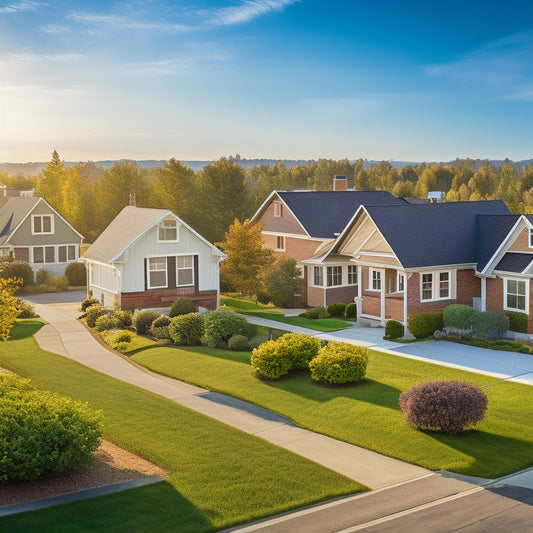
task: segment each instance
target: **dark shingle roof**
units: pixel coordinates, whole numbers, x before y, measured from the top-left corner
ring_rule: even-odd
[[[499,215],[479,215],[477,218],[477,232],[476,253],[478,266],[477,269],[481,272],[485,267],[517,221],[520,215]]]
[[[519,253],[507,252],[502,258],[494,270],[504,271],[508,272],[519,273],[523,272],[529,265],[533,260],[533,254],[523,253]]]
[[[42,198],[36,197],[10,197],[1,202],[0,209],[0,244],[5,243],[13,232]]]
[[[388,192],[383,191],[298,191],[282,192],[278,191],[279,195],[302,224],[310,236],[320,238],[333,238],[342,231],[360,206],[361,205],[407,205],[406,200],[394,196]]]
[[[409,268],[456,264],[476,263],[477,220],[477,215],[510,215],[509,211],[501,199],[496,201],[458,202],[389,206],[367,206],[366,209],[393,250],[404,267]]]

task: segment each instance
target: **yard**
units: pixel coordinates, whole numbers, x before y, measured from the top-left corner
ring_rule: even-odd
[[[27,320],[16,323],[11,340],[0,344],[0,366],[31,379],[36,387],[62,393],[88,402],[92,407],[103,411],[105,422],[104,438],[151,461],[173,473],[167,481],[111,495],[0,519],[0,529],[4,531],[83,531],[114,532],[175,531],[195,533],[218,530],[326,499],[365,490],[363,486],[301,457],[194,412],[165,399],[91,370],[69,359],[41,350],[32,336],[42,326],[39,320]]]

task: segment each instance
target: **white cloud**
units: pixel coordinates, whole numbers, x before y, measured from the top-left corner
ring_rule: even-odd
[[[4,7],[0,7],[0,14],[11,14],[29,11],[33,10],[39,7],[40,3],[29,0],[23,0],[23,1],[15,3],[8,4]]]
[[[6,65],[10,64],[15,65],[30,64],[28,63],[37,64],[42,64],[43,62],[58,63],[76,62],[85,57],[84,55],[80,54],[64,53],[66,54],[46,54],[24,53],[11,53],[0,59],[0,65]]]

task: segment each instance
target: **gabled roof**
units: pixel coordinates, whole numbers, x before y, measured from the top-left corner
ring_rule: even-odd
[[[476,263],[477,215],[509,215],[510,213],[502,200],[495,201],[457,202],[392,206],[364,206],[366,210],[393,251],[404,268],[411,268],[458,264]]]
[[[505,215],[478,215],[477,220],[477,246],[476,253],[478,266],[477,271],[482,272],[495,253],[506,238],[520,217],[520,215],[513,215],[509,214]]]
[[[493,270],[517,273],[522,273],[527,270],[529,266],[533,261],[533,254],[526,253],[508,252],[502,258]]]
[[[89,248],[82,259],[86,259],[103,263],[110,263],[116,260],[128,248],[151,228],[166,217],[170,216],[177,220],[179,224],[185,227],[212,249],[212,254],[222,257],[226,255],[204,238],[168,209],[143,208],[131,206],[126,206],[122,210]]]

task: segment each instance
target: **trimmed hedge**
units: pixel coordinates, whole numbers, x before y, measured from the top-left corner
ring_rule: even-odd
[[[169,314],[170,318],[172,318],[176,316],[185,315],[190,313],[194,313],[198,312],[198,309],[194,303],[190,299],[184,298],[177,298],[172,304]]]
[[[367,350],[366,346],[360,346],[342,342],[330,342],[320,349],[318,355],[308,364],[311,371],[311,378],[317,381],[332,384],[341,384],[355,382],[362,380],[365,376],[368,361]]]
[[[282,376],[288,374],[291,368],[292,364],[290,359],[282,349],[280,354],[280,346],[277,341],[270,340],[263,343],[252,351],[251,364],[259,377],[271,379],[278,379]]]
[[[82,263],[74,262],[68,264],[65,269],[65,275],[67,278],[70,286],[86,286],[86,266]]]
[[[326,309],[321,307],[316,307],[318,308],[312,308],[308,309],[300,314],[299,316],[304,318],[311,319],[322,319],[330,317]]]
[[[443,330],[443,312],[422,312],[411,316],[408,320],[408,327],[411,333],[418,339],[430,336],[437,330]]]
[[[387,320],[385,327],[385,337],[391,339],[395,339],[400,338],[404,336],[404,328],[403,324],[395,320]]]
[[[476,423],[483,419],[488,403],[487,397],[481,389],[471,384],[457,381],[432,381],[415,386],[401,394],[399,398],[400,408],[408,424],[419,430],[439,431],[449,434],[456,434],[474,427]]]
[[[334,303],[327,306],[327,312],[331,317],[340,318],[344,317],[345,310],[346,308],[346,304],[342,303]]]
[[[443,327],[454,328],[458,330],[466,330],[475,326],[478,319],[479,312],[472,307],[465,305],[457,304],[453,304],[446,307],[443,312]]]
[[[175,344],[193,346],[201,344],[201,340],[205,330],[204,316],[197,313],[190,313],[185,315],[180,315],[173,317],[168,327],[168,334],[170,338]]]
[[[355,303],[351,303],[346,306],[345,313],[345,318],[348,320],[356,320],[357,318],[357,304]]]
[[[307,369],[311,360],[317,356],[321,345],[320,340],[309,335],[294,333],[286,333],[277,339],[278,347],[278,352],[282,357],[286,357],[291,362],[291,369]]]
[[[512,331],[522,333],[527,333],[528,317],[526,314],[517,312],[508,311],[504,313],[507,317],[509,322],[509,330]]]
[[[226,308],[221,308],[204,315],[204,322],[205,330],[204,339],[208,346],[213,347],[221,347],[226,346],[229,339],[236,335],[246,335],[249,328],[246,319],[238,314]]]
[[[28,480],[35,479],[47,472],[60,471],[90,463],[92,459],[91,453],[99,448],[102,431],[102,419],[101,414],[90,409],[86,403],[73,400],[59,394],[35,389],[29,380],[13,375],[0,375],[0,459],[0,480]]]

